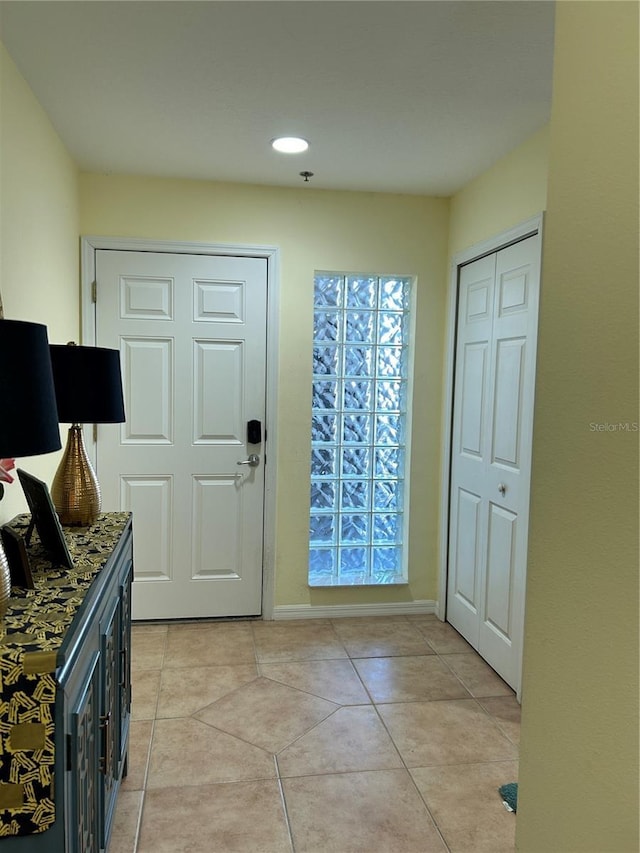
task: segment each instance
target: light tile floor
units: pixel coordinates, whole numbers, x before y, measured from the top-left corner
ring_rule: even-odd
[[[504,809],[496,788],[517,779],[519,706],[512,691],[452,628],[430,615],[284,622],[241,621],[133,625],[133,695],[129,773],[121,788],[109,853],[399,853],[513,853],[516,817]]]

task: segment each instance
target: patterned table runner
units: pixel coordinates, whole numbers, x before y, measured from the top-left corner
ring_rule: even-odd
[[[52,567],[34,535],[29,554],[35,589],[13,588],[7,614],[0,622],[0,836],[35,834],[47,830],[55,820],[54,786],[56,670],[58,665],[58,653],[67,632],[93,581],[109,559],[129,520],[130,512],[103,513],[92,527],[65,528],[64,533],[74,564],[74,569]],[[30,517],[26,514],[13,520],[10,525],[24,536]]]

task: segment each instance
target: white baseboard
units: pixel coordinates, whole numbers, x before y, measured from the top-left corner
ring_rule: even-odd
[[[298,605],[282,605],[273,607],[273,620],[283,620],[321,618],[333,618],[348,617],[437,614],[438,610],[438,602],[431,600],[413,601],[374,604],[346,605],[322,605],[318,606],[302,604]]]

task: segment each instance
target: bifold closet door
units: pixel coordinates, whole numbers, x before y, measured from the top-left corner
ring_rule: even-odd
[[[525,589],[537,327],[540,272],[540,243],[537,235],[460,267],[453,409],[447,619],[515,690],[520,686]]]

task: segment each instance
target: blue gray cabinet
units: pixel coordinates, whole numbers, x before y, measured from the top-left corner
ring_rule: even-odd
[[[131,639],[132,526],[129,513],[104,513],[92,528],[65,528],[65,534],[74,563],[74,570],[54,568],[36,552],[31,561],[36,591],[12,590],[11,603],[0,638],[0,673],[21,667],[18,697],[4,694],[5,680],[0,691],[1,707],[18,704],[18,710],[4,720],[0,710],[0,735],[3,739],[0,763],[0,851],[30,853],[100,853],[108,848],[119,787],[127,768],[131,697],[130,661]],[[32,774],[17,780],[16,768],[26,762]],[[38,785],[30,785],[29,779],[38,776]],[[11,523],[20,528],[20,518]],[[35,748],[21,750],[22,745]]]

